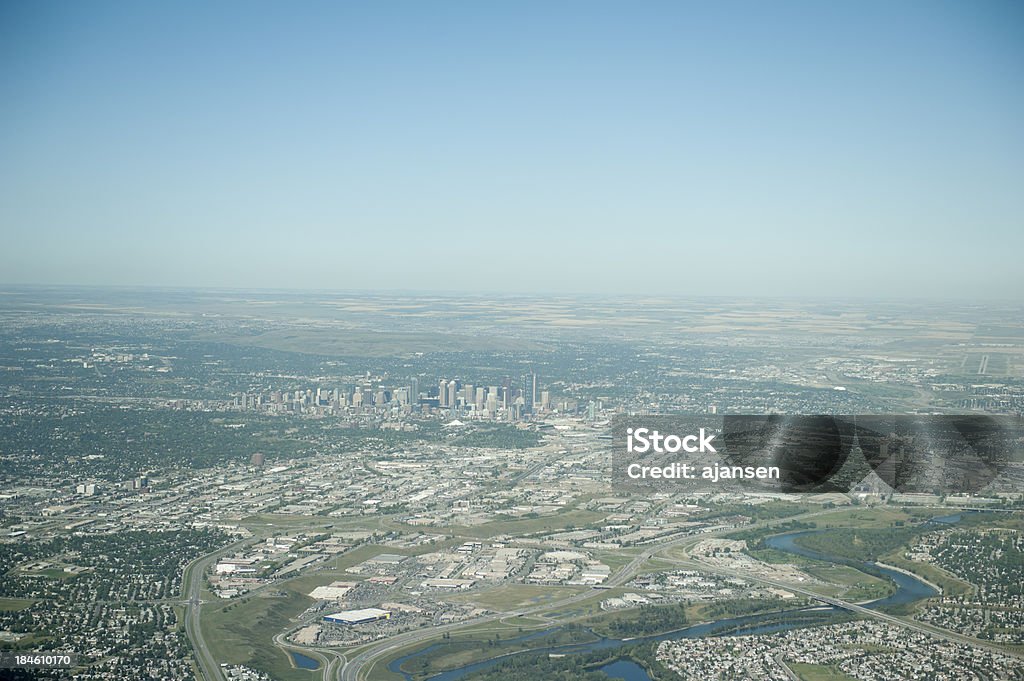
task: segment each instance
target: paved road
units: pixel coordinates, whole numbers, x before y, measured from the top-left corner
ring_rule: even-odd
[[[401,649],[408,648],[436,637],[444,632],[510,617],[530,615],[554,610],[595,597],[596,591],[590,590],[546,604],[510,612],[498,613],[447,625],[410,631],[387,639],[353,657],[338,669],[337,680],[342,681],[358,681],[364,670],[369,670],[383,658]],[[642,565],[655,555],[687,543],[695,543],[711,535],[737,530],[732,526],[696,535],[689,535],[658,544],[639,554],[605,583],[607,588],[622,585],[634,577]],[[771,519],[750,525],[742,529],[753,529],[836,512],[843,509],[837,508],[828,510],[816,511],[791,517]]]
[[[345,664],[346,656],[338,651],[326,648],[313,648],[289,643],[286,638],[291,631],[287,631],[273,636],[274,643],[286,653],[295,652],[316,659],[320,662],[323,675],[322,679],[331,679],[337,674],[336,666]]]
[[[802,681],[783,660],[781,653],[777,653],[772,657],[775,663],[783,672],[790,681]]]
[[[204,576],[210,565],[224,554],[235,550],[240,546],[251,540],[244,539],[198,558],[186,567],[183,580],[184,616],[186,634],[192,643],[196,660],[206,681],[223,681],[224,677],[218,664],[204,641],[200,623],[202,602],[200,596]]]
[[[692,558],[688,560],[676,560],[672,561],[690,566],[694,566],[703,571],[734,577],[779,588],[803,595],[834,606],[865,616],[930,635],[949,641],[988,649],[992,651],[1019,658],[1024,657],[1024,653],[1019,653],[956,633],[912,620],[905,619],[833,597],[823,596],[813,591],[784,582],[765,578],[740,571],[732,570],[708,564]]]
[[[383,659],[400,650],[407,649],[454,630],[520,616],[541,615],[594,597],[601,592],[589,590],[545,604],[507,612],[496,613],[466,621],[411,631],[391,637],[367,648],[350,659],[334,649],[296,646],[286,642],[283,634],[274,637],[274,643],[285,650],[294,650],[316,657],[323,665],[323,678],[341,681],[358,681]],[[711,572],[777,587],[847,609],[858,614],[955,642],[978,646],[1017,657],[1022,655],[951,632],[883,613],[852,603],[824,596],[794,585],[710,565],[688,556],[684,559],[661,558]],[[198,595],[205,570],[218,554],[201,558],[189,575],[190,606],[186,612],[186,627],[192,640],[207,681],[222,681],[220,670],[202,640],[202,632],[198,629],[199,609]],[[606,587],[621,586],[633,578],[647,561],[672,549],[696,543],[709,536],[736,531],[734,527],[728,526],[700,534],[680,537],[654,545],[638,554],[626,565],[621,568],[605,583]],[[753,524],[741,529],[755,529],[849,510],[842,507],[815,511],[795,516],[768,520]]]

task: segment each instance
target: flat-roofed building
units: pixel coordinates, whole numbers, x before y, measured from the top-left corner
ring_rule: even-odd
[[[392,612],[376,608],[365,608],[361,609],[344,611],[325,616],[323,620],[329,623],[348,625],[348,626],[383,620],[390,619]]]
[[[357,586],[357,583],[351,582],[335,581],[329,585],[316,587],[309,594],[311,598],[322,600],[339,600],[343,598],[353,589]]]

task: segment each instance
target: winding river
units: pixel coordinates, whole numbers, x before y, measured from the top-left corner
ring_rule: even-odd
[[[730,618],[689,626],[679,630],[662,634],[628,639],[601,638],[588,643],[570,644],[513,651],[504,655],[436,674],[427,681],[457,681],[471,673],[486,669],[511,656],[529,653],[575,654],[606,650],[638,643],[729,634],[734,635],[770,633],[827,621],[843,611],[833,606],[823,605]],[[870,562],[857,561],[831,556],[799,546],[796,542],[800,537],[828,530],[807,530],[777,535],[766,539],[766,543],[772,548],[808,558],[851,566],[873,575],[885,577],[893,582],[897,588],[890,596],[861,605],[871,609],[910,603],[937,595],[937,591],[930,585],[911,575]],[[618,660],[599,668],[612,678],[628,681],[650,681],[650,677],[643,668],[627,660]],[[400,669],[402,665],[438,648],[444,644],[438,643],[393,660],[388,666],[388,670],[403,676],[408,681],[412,676]],[[550,629],[503,641],[502,647],[545,636],[558,629]],[[930,522],[938,524],[952,524],[960,521],[960,514],[932,518]]]

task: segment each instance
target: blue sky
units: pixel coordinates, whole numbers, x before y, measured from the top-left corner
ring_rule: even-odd
[[[1021,298],[1024,276],[1024,5],[1012,2],[605,3],[601,2],[157,3],[0,3],[0,282],[178,286],[814,296]]]

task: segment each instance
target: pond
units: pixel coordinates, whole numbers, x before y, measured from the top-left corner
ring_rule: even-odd
[[[320,665],[319,661],[315,659],[298,652],[291,652],[292,658],[295,664],[298,668],[312,670],[318,669]]]
[[[612,679],[618,679],[622,681],[652,681],[651,677],[646,670],[635,662],[631,660],[621,659],[601,667],[599,670],[607,675]]]

